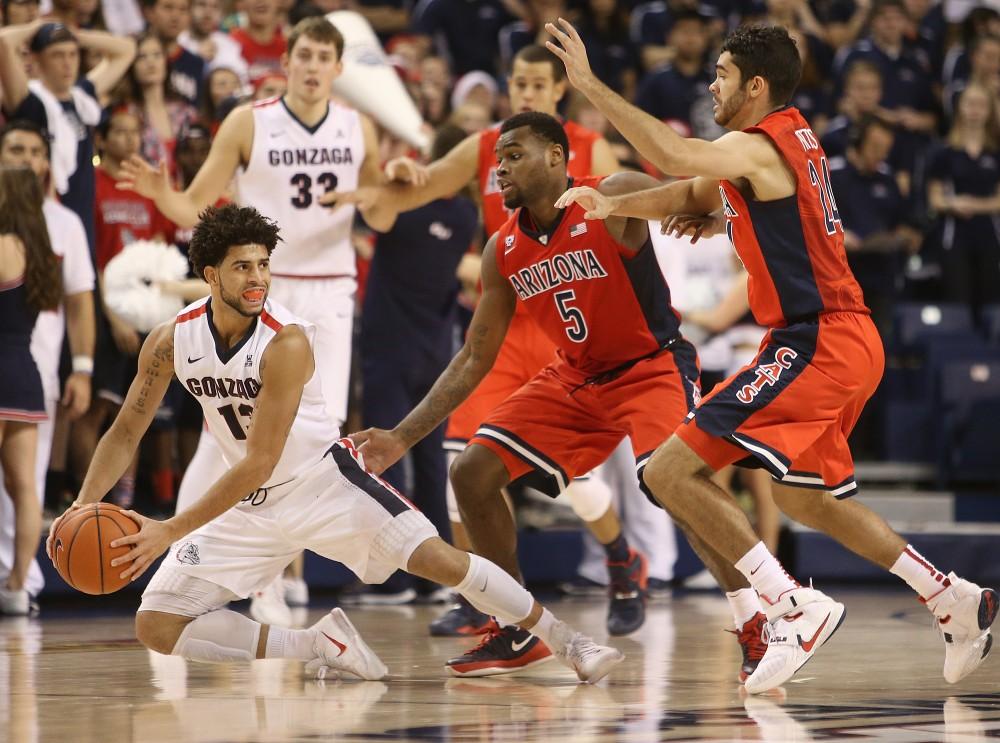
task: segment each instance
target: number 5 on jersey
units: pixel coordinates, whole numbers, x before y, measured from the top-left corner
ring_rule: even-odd
[[[572,304],[576,299],[574,290],[564,290],[554,294],[554,299],[560,316],[568,325],[565,329],[568,338],[575,343],[581,343],[588,337],[588,330],[584,316],[580,309]]]

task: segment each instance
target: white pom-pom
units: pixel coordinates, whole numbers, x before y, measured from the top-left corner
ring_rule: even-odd
[[[141,332],[149,332],[157,325],[173,317],[185,304],[177,295],[162,292],[158,287],[159,282],[183,280],[187,275],[188,261],[175,246],[153,241],[138,241],[129,244],[107,264],[103,277],[105,301],[109,308]]]

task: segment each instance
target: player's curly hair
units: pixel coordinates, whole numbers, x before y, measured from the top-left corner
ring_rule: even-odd
[[[281,239],[277,223],[265,217],[252,207],[239,207],[232,203],[219,207],[208,207],[199,216],[199,222],[194,229],[189,248],[189,257],[196,275],[204,279],[204,269],[208,266],[219,267],[231,247],[252,244],[265,246],[269,257]]]
[[[768,81],[771,103],[776,106],[782,106],[788,103],[799,83],[802,71],[802,65],[795,41],[789,35],[787,29],[778,26],[756,25],[746,25],[738,28],[728,35],[722,45],[721,52],[729,52],[741,74],[741,88],[754,77],[759,76]]]
[[[503,122],[500,129],[501,134],[523,127],[528,127],[535,137],[545,142],[559,145],[562,149],[564,158],[568,163],[569,155],[568,137],[562,124],[556,117],[540,112],[530,111],[516,114]]]

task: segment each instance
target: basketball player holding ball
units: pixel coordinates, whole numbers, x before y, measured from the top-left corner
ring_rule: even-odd
[[[110,561],[124,579],[139,578],[162,552],[170,550],[143,594],[136,621],[136,637],[149,649],[202,662],[243,662],[263,657],[305,660],[307,673],[320,677],[343,672],[368,680],[384,679],[388,670],[338,607],[309,629],[295,630],[265,625],[223,607],[275,578],[303,548],[345,564],[367,583],[385,580],[397,568],[454,588],[476,607],[531,632],[545,644],[538,652],[538,664],[554,655],[576,672],[581,681],[596,681],[624,658],[618,650],[598,645],[553,617],[515,580],[491,562],[451,547],[403,496],[366,470],[360,455],[329,418],[314,348],[315,326],[268,298],[270,255],[279,240],[277,226],[250,207],[208,208],[193,235],[189,253],[196,272],[209,284],[211,293],[150,333],[139,355],[138,373],[115,420],[99,444],[75,505],[53,523],[46,549],[51,559],[62,523],[82,507],[99,502],[123,473],[174,375],[199,402],[229,470],[190,506],[163,522],[124,512],[140,524],[138,533],[111,540],[110,548],[129,547],[128,553]]]

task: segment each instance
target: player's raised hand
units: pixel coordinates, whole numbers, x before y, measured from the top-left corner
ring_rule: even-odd
[[[155,201],[171,189],[170,181],[165,162],[161,161],[157,167],[153,167],[138,155],[133,155],[121,164],[122,179],[116,182],[116,189],[134,191],[145,197]]]
[[[725,230],[725,219],[716,213],[707,215],[671,215],[661,222],[661,234],[679,237],[690,235],[692,245],[702,237],[708,237],[719,234]]]
[[[590,187],[573,187],[564,192],[555,203],[555,208],[565,208],[575,203],[580,204],[585,210],[584,218],[588,220],[602,220],[610,216],[613,210],[613,202],[609,197]]]
[[[407,448],[397,435],[391,431],[375,428],[371,428],[348,435],[363,458],[366,469],[376,474],[381,474],[401,458],[406,452]]]
[[[132,548],[128,553],[112,560],[110,565],[114,567],[129,565],[118,577],[133,581],[142,575],[157,558],[166,551],[175,540],[174,531],[168,522],[150,519],[130,510],[121,512],[139,524],[140,529],[137,533],[119,538],[110,543],[111,547],[131,546]]]
[[[547,23],[544,28],[559,42],[546,41],[546,47],[560,58],[564,63],[570,83],[576,88],[583,91],[591,84],[597,80],[591,69],[585,45],[576,29],[566,20],[560,17],[556,23]]]
[[[391,160],[385,165],[384,172],[387,178],[391,181],[410,184],[419,187],[425,186],[429,179],[428,168],[409,157],[399,157]]]

